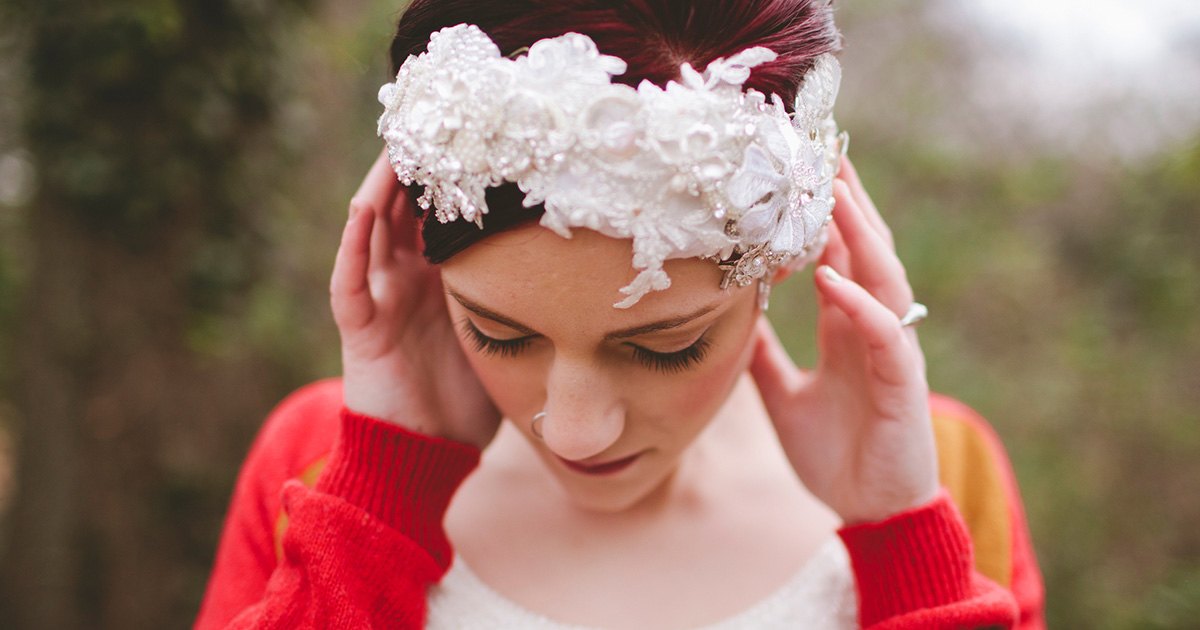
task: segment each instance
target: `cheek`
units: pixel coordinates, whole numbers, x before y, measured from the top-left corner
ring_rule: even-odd
[[[524,357],[487,356],[477,351],[472,341],[466,338],[455,324],[455,337],[473,372],[503,416],[510,418],[530,417],[538,411],[544,399],[544,374],[537,361]],[[447,297],[447,306],[453,321],[460,321],[465,316]]]
[[[475,374],[491,399],[505,417],[514,418],[530,417],[538,411],[544,399],[544,372],[535,361],[522,358],[482,356],[460,338],[460,344]]]
[[[702,368],[692,373],[679,376],[681,383],[672,389],[671,399],[667,404],[671,406],[671,415],[682,415],[690,418],[703,419],[706,423],[723,405],[738,379],[748,366],[753,349],[751,335],[753,328],[749,328],[742,332],[739,326],[739,333],[710,354]]]

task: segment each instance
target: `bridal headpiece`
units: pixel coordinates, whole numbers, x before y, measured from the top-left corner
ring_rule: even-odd
[[[639,272],[615,307],[629,308],[648,292],[671,286],[662,264],[668,259],[696,257],[715,259],[726,273],[721,286],[746,286],[758,279],[764,305],[772,273],[784,265],[803,266],[820,255],[833,205],[832,185],[846,137],[839,135],[832,114],[840,80],[840,66],[830,54],[822,55],[805,77],[791,116],[779,97],[741,88],[754,67],[777,58],[773,51],[759,46],[713,62],[701,73],[683,63],[679,79],[661,88],[645,80],[636,89],[610,80],[627,69],[622,59],[600,54],[592,39],[574,32],[536,42],[523,57],[509,60],[477,26],[462,24],[432,34],[427,52],[407,58],[394,81],[381,87],[378,100],[386,107],[377,131],[386,141],[391,164],[403,184],[425,186],[418,203],[443,223],[461,219],[481,224],[488,211],[485,189],[514,181],[526,195],[524,205],[545,204],[540,224],[568,238],[571,228],[581,227],[633,241],[633,267]]]

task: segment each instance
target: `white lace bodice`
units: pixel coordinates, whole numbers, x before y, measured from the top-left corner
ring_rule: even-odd
[[[825,542],[797,574],[770,596],[738,614],[697,630],[798,630],[849,630],[857,627],[857,606],[852,573],[847,553],[839,538],[834,536]],[[458,557],[440,584],[431,588],[428,597],[429,609],[426,627],[431,630],[599,630],[561,623],[526,609],[496,593],[479,579]]]

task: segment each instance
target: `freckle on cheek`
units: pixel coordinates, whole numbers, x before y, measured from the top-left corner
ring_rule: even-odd
[[[493,400],[502,411],[518,409],[529,402],[522,398],[530,389],[528,380],[517,378],[507,378],[502,376],[498,378],[492,378],[485,382],[485,386]]]
[[[715,412],[724,401],[725,395],[730,388],[735,376],[732,371],[735,366],[727,364],[720,369],[709,370],[688,379],[688,386],[681,388],[678,398],[678,409],[689,415],[704,412]]]
[[[468,355],[468,359],[472,366],[473,370],[478,377],[494,403],[498,406],[502,413],[519,410],[527,402],[521,397],[528,391],[530,383],[528,376],[518,370],[499,370],[482,365],[475,357]]]

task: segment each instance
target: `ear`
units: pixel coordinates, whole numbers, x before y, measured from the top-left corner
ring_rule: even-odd
[[[776,286],[788,278],[795,270],[791,265],[785,265],[776,270],[771,280],[771,285]]]
[[[767,288],[768,292],[791,275],[794,270],[788,266],[783,266],[774,272],[770,280],[769,286]],[[764,279],[760,279],[757,284],[758,290],[756,291],[758,294],[757,307],[761,313],[765,311],[767,307],[763,293],[764,289],[762,283]]]

